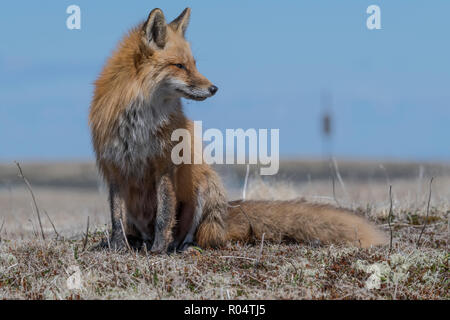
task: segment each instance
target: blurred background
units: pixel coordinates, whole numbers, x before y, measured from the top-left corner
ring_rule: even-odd
[[[48,1],[32,2],[19,0],[3,3],[1,12],[0,75],[0,160],[42,160],[93,159],[87,122],[87,116],[94,82],[106,59],[127,30],[145,18],[153,7],[162,7],[167,20],[174,19],[187,5],[193,9],[188,34],[200,71],[221,88],[217,96],[204,102],[185,101],[186,111],[192,119],[203,120],[205,128],[280,128],[280,156],[319,157],[323,151],[320,119],[324,111],[320,96],[325,92],[331,96],[329,107],[333,122],[333,153],[338,157],[444,161],[450,160],[450,105],[450,44],[448,40],[450,3],[446,1],[376,1],[381,9],[381,30],[368,30],[366,26],[367,9],[374,1],[353,0],[339,1],[169,1]],[[81,9],[81,30],[66,29],[66,7],[76,3]]]
[[[255,0],[249,1],[91,1],[83,0],[34,2],[18,0],[3,3],[0,15],[0,189],[0,211],[9,212],[24,198],[23,213],[30,211],[27,194],[13,188],[23,183],[17,176],[17,169],[11,161],[19,161],[33,185],[42,188],[41,199],[52,205],[55,192],[61,192],[63,186],[75,187],[92,196],[87,190],[98,185],[87,119],[93,84],[105,61],[127,30],[146,18],[151,9],[160,6],[169,22],[188,6],[192,8],[191,22],[187,34],[200,71],[220,88],[216,96],[203,102],[184,101],[187,115],[193,120],[202,120],[204,128],[280,128],[280,155],[283,160],[278,178],[299,183],[292,195],[343,196],[353,205],[349,184],[353,181],[366,184],[381,181],[380,198],[369,192],[359,204],[386,197],[386,186],[398,178],[414,182],[404,192],[414,198],[426,191],[429,176],[448,176],[450,125],[450,44],[448,40],[450,1],[438,0],[425,2],[408,0],[284,1]],[[232,197],[239,197],[245,167],[226,168],[220,170]],[[70,30],[66,27],[67,7],[73,3],[81,8],[81,30]],[[366,25],[368,5],[377,4],[381,10],[381,30],[369,30]],[[85,212],[98,212],[107,217],[105,195],[93,199],[74,203],[74,213],[80,203],[96,202]],[[66,211],[73,192],[58,196],[62,204],[53,211]],[[322,187],[304,190],[316,181],[322,181]],[[330,155],[337,159],[336,165],[329,161]],[[443,198],[448,209],[448,193]]]

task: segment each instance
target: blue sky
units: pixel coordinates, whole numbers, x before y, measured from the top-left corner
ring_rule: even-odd
[[[332,93],[334,124],[333,150],[338,157],[357,158],[428,160],[450,161],[450,43],[448,39],[450,2],[445,0],[423,1],[404,0],[388,1],[363,0],[321,1],[237,1],[89,1],[85,0],[57,1],[18,1],[3,2],[0,18],[0,161],[93,159],[87,117],[94,81],[109,54],[126,31],[146,17],[153,7],[162,8],[168,20],[174,19],[187,5],[192,8],[191,23],[187,33],[200,71],[220,88],[216,96],[203,102],[185,101],[186,112],[193,120],[203,120],[204,128],[280,128],[280,156],[321,156],[323,149],[320,131],[320,93],[325,90]],[[381,30],[367,30],[366,25],[366,7],[375,3],[381,7]],[[66,9],[71,3],[81,7],[81,30],[67,30],[66,25]]]

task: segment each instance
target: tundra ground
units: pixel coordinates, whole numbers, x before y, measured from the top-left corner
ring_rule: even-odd
[[[342,180],[331,181],[314,175],[301,179],[262,179],[251,172],[246,197],[254,199],[289,199],[301,197],[311,201],[330,203],[351,209],[373,221],[390,236],[392,230],[392,247],[364,249],[341,246],[322,246],[316,243],[287,244],[281,243],[231,243],[219,250],[194,249],[184,254],[168,255],[155,255],[145,252],[129,252],[89,251],[90,247],[106,236],[110,224],[105,190],[83,183],[95,178],[84,169],[86,179],[79,178],[73,185],[62,183],[73,178],[49,178],[51,171],[40,171],[48,180],[40,183],[38,172],[23,164],[25,176],[28,169],[33,190],[40,213],[45,240],[43,240],[30,192],[19,178],[4,174],[0,191],[0,299],[429,299],[449,299],[449,250],[450,177],[445,174],[434,174],[431,197],[429,191],[431,175],[419,169],[417,177],[397,175],[387,171],[383,179],[363,179],[342,175]],[[224,179],[232,200],[241,197],[242,174]],[[389,189],[392,184],[392,212]],[[3,167],[3,173],[12,171]],[[88,216],[89,230],[86,237]],[[388,218],[391,211],[391,227]]]

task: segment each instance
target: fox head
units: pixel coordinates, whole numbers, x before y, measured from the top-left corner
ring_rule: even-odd
[[[219,89],[197,70],[196,62],[192,55],[189,43],[185,40],[185,33],[188,26],[190,15],[190,8],[187,8],[174,20],[167,25],[163,12],[159,9],[155,9],[151,11],[146,21],[142,26],[140,32],[141,43],[140,48],[140,53],[137,57],[135,62],[138,72],[142,72],[150,77],[153,84],[157,88],[159,95],[171,97],[182,97],[195,100],[203,100],[214,95]]]

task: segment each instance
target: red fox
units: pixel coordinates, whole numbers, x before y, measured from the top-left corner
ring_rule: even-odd
[[[214,95],[219,89],[198,71],[188,43],[185,38],[191,10],[187,8],[174,20],[167,25],[163,12],[159,9],[152,10],[147,19],[129,32],[109,59],[95,84],[95,90],[90,110],[89,121],[98,168],[108,185],[112,225],[112,232],[108,245],[121,249],[127,244],[137,246],[145,245],[154,252],[186,250],[193,242],[202,247],[219,247],[232,240],[248,240],[261,237],[264,232],[266,240],[289,240],[301,241],[318,240],[322,243],[354,243],[364,247],[385,243],[385,236],[367,221],[346,210],[298,201],[244,201],[228,203],[225,190],[217,174],[206,164],[174,164],[171,159],[171,152],[176,143],[171,138],[172,131],[180,128],[187,129],[194,136],[193,123],[183,114],[181,98],[203,100]]]

